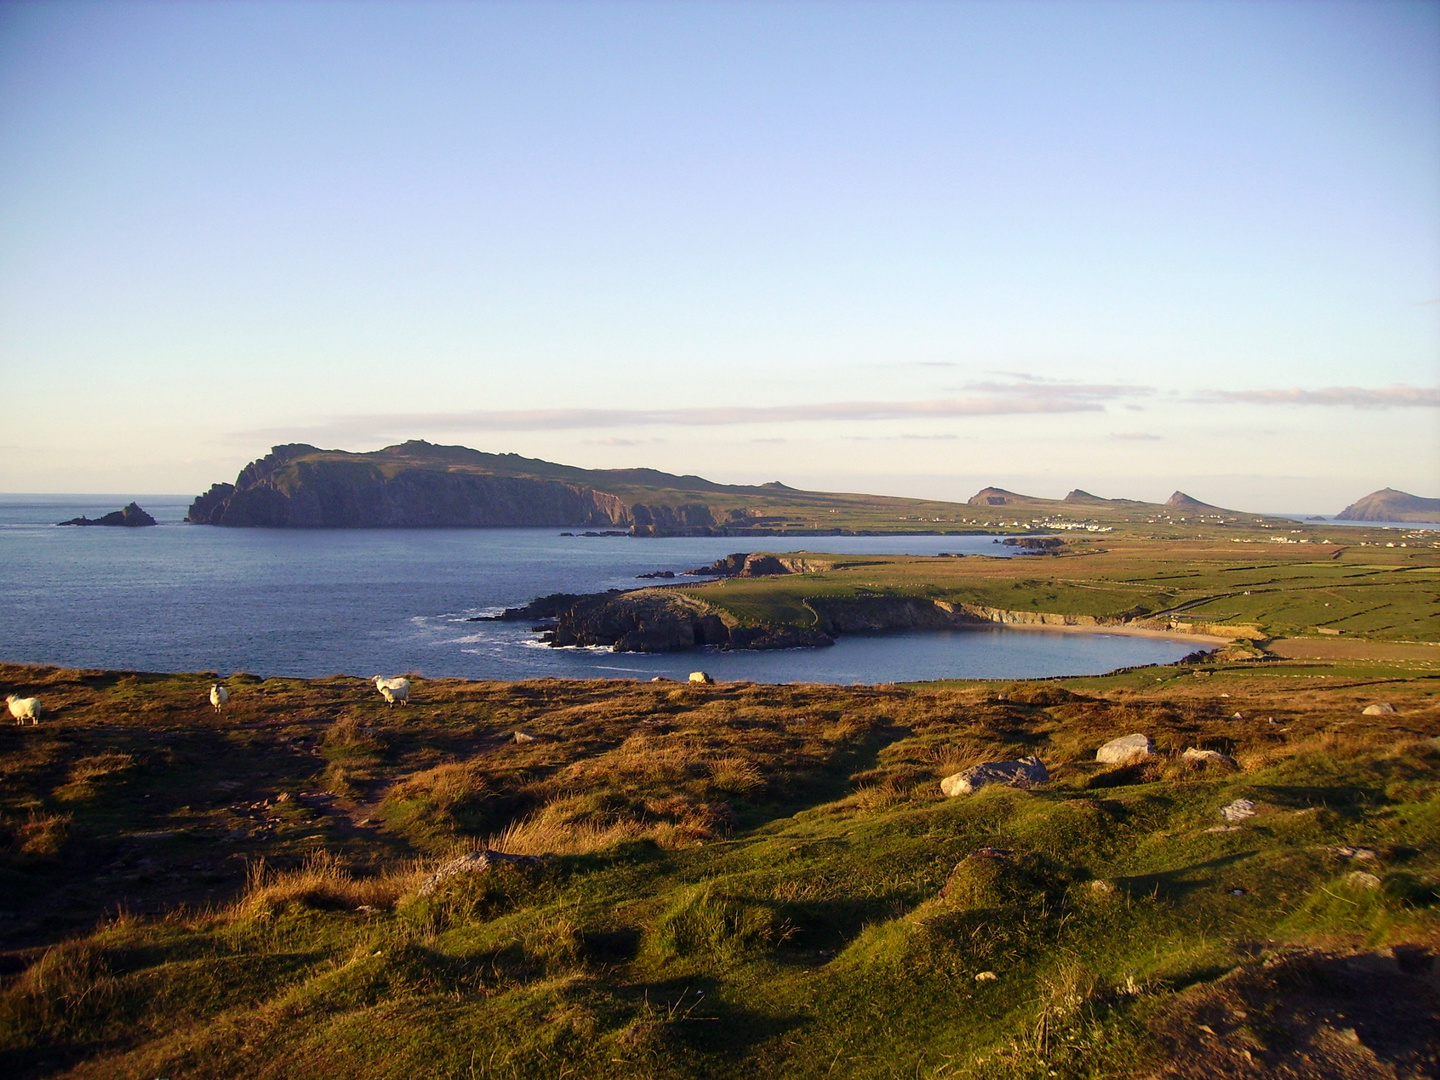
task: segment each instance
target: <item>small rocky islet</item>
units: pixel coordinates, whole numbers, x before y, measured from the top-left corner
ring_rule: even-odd
[[[132,501],[122,508],[94,519],[83,516],[56,523],[61,526],[143,527],[157,525],[155,518]]]

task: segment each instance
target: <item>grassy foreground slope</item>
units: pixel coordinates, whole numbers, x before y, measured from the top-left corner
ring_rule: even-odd
[[[0,727],[1,931],[7,937],[0,1002],[0,1074],[19,1077],[741,1077],[1432,1076],[1440,1065],[1435,953],[1440,946],[1440,683],[1422,661],[1346,659],[1190,664],[1063,682],[875,687],[417,681],[410,708],[389,708],[360,680],[232,679],[232,706],[217,716],[204,701],[210,677],[0,667],[4,685],[39,694],[54,713],[41,727]],[[1047,786],[944,799],[937,781],[971,762],[1036,753],[1054,777]],[[455,876],[427,895],[426,876],[450,854],[485,843],[545,857],[538,866]],[[1150,734],[1160,753],[1139,765],[1097,765],[1096,747],[1131,731]],[[1180,756],[1190,746],[1225,752],[1238,766],[1192,764]],[[1227,823],[1220,810],[1249,799],[1256,814]]]
[[[1440,552],[1434,545],[1381,546],[1387,541],[1341,544],[1305,537],[1305,542],[1238,543],[1199,535],[1159,542],[1136,538],[1070,539],[1061,554],[1004,559],[891,556],[814,556],[808,562],[830,568],[801,574],[731,579],[679,589],[684,595],[710,606],[741,624],[780,623],[823,628],[827,605],[855,612],[867,601],[912,597],[1003,612],[1040,613],[1171,628],[1226,629],[1256,637],[1304,634],[1347,635],[1373,640],[1440,642]]]

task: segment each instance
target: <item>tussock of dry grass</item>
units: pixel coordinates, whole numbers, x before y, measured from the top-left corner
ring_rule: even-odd
[[[485,847],[514,854],[583,854],[603,850],[622,842],[648,840],[662,848],[677,849],[714,836],[723,823],[712,808],[680,797],[646,804],[637,809],[622,806],[607,809],[592,795],[574,795],[552,801],[534,814],[518,820],[485,841]]]
[[[231,908],[232,915],[239,918],[267,918],[287,909],[300,908],[325,909],[392,908],[401,896],[417,887],[427,872],[418,864],[407,865],[380,876],[358,877],[336,856],[326,851],[310,855],[299,869],[277,871],[261,860],[252,865],[245,893]]]
[[[31,809],[24,821],[0,816],[0,839],[6,841],[5,845],[20,855],[34,857],[52,857],[60,853],[69,837],[73,814],[53,814]]]

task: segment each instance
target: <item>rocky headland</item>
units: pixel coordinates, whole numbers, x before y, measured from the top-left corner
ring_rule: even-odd
[[[692,569],[684,572],[687,576],[706,576],[718,578],[739,577],[743,578],[823,571],[833,569],[840,564],[834,560],[817,558],[806,554],[792,554],[778,555],[766,553],[752,553],[738,552],[721,558],[706,566]]]
[[[994,624],[1007,626],[1117,628],[1128,625],[1124,619],[1010,610],[894,594],[808,598],[803,604],[814,620],[806,626],[785,622],[742,622],[729,613],[677,590],[664,587],[576,596],[563,594],[547,597],[492,618],[509,621],[529,621],[547,644],[555,647],[582,646],[610,647],[617,652],[676,652],[703,646],[744,649],[774,649],[832,646],[839,635],[914,630],[943,630]],[[1139,626],[1151,633],[1175,628],[1143,621]]]
[[[133,501],[119,510],[106,514],[94,520],[84,516],[57,523],[63,526],[143,527],[156,525],[157,521]]]
[[[416,453],[386,456],[325,452],[304,443],[273,447],[272,453],[244,468],[234,484],[218,483],[193,501],[186,520],[199,524],[309,528],[322,527],[441,527],[617,525],[632,517],[620,498],[579,484],[528,476],[503,475],[451,468],[447,453]],[[428,451],[464,450],[423,445]],[[415,443],[390,450],[419,450]]]
[[[1336,516],[1336,520],[1350,521],[1440,523],[1440,499],[1424,498],[1390,488],[1385,488],[1367,495],[1348,506]]]
[[[783,620],[740,620],[734,614],[672,585],[592,594],[552,594],[494,616],[474,620],[527,621],[551,647],[590,646],[609,647],[618,652],[676,652],[704,646],[745,649],[773,649],[829,646],[841,635],[913,630],[941,630],[992,624],[1012,626],[1114,628],[1127,625],[1127,619],[1002,609],[978,604],[952,602],[888,591],[854,595],[813,595],[802,600],[806,623]],[[686,573],[719,578],[764,577],[831,570],[844,564],[811,556],[742,552],[723,557],[712,564]],[[1148,632],[1165,631],[1169,626],[1141,620],[1135,624]]]
[[[1143,522],[1147,516],[1200,507],[1227,525],[1264,519],[1214,508],[1178,495],[1167,505],[1101,498],[1077,490],[1064,500],[1042,499],[988,487],[965,504],[854,493],[805,491],[775,481],[756,485],[731,485],[645,468],[591,470],[530,458],[412,440],[372,452],[356,453],[298,443],[280,445],[245,467],[233,482],[217,483],[195,498],[186,517],[192,523],[236,527],[328,528],[541,527],[582,528],[586,537],[624,532],[633,536],[807,536],[942,533],[953,535],[988,534],[999,528],[1037,529],[1056,519],[1108,531],[1107,523]],[[992,507],[1003,507],[998,520],[986,520]]]
[[[793,513],[772,514],[771,509],[799,503],[833,506],[835,498],[870,499],[798,491],[775,484],[752,486],[719,485],[695,476],[678,476],[648,469],[586,470],[511,454],[489,454],[467,448],[414,440],[369,453],[324,450],[307,444],[282,444],[244,468],[233,483],[218,483],[194,499],[186,518],[192,523],[236,527],[332,528],[375,527],[595,527],[582,535],[701,536],[773,531],[791,524]],[[909,504],[914,501],[877,498],[882,503]]]

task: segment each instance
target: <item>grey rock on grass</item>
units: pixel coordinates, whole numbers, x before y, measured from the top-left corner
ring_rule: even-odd
[[[1231,771],[1239,771],[1239,764],[1230,756],[1217,751],[1195,748],[1186,748],[1182,754],[1182,760],[1199,765],[1214,765],[1223,767]]]
[[[1136,758],[1151,756],[1154,752],[1153,743],[1149,736],[1141,733],[1136,733],[1110,740],[1096,751],[1096,761],[1111,764],[1120,764]]]
[[[1221,809],[1220,814],[1225,821],[1232,823],[1255,816],[1257,812],[1253,801],[1241,798],[1232,802]]]
[[[444,882],[460,874],[484,872],[494,865],[505,863],[525,865],[538,865],[541,861],[538,856],[512,854],[486,849],[454,858],[443,865],[422,883],[417,893],[422,896],[429,895]]]
[[[983,787],[998,784],[1022,788],[1049,781],[1048,771],[1038,757],[1032,756],[1014,761],[986,762],[944,778],[941,783],[942,792],[948,797],[971,793]]]

